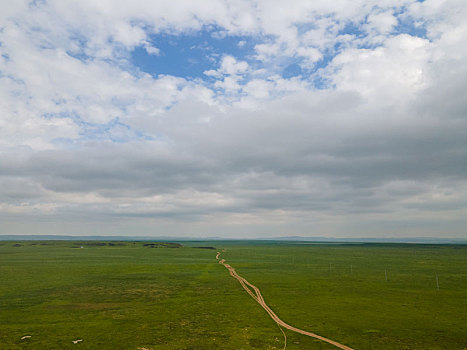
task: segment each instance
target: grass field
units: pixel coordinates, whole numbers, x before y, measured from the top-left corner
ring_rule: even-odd
[[[279,328],[215,259],[216,250],[192,248],[196,246],[213,246],[227,251],[221,254],[243,277],[260,288],[267,303],[282,320],[296,327],[317,333],[357,349],[467,349],[467,246],[348,244],[302,244],[263,242],[184,242],[182,248],[168,248],[141,242],[108,242],[35,241],[13,242],[0,242],[0,349],[195,349],[283,349],[283,336]],[[288,349],[333,349],[330,345],[287,331]],[[21,340],[26,334],[32,337]],[[79,338],[82,342],[73,344]]]

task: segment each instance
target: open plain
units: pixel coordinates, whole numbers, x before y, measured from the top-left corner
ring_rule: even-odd
[[[259,289],[266,304],[282,321],[298,329],[317,334],[354,349],[463,349],[467,347],[467,246],[457,245],[356,244],[315,244],[291,242],[249,241],[181,242],[183,246],[150,242],[2,241],[0,247],[0,349],[283,349],[285,332],[288,349],[337,349],[333,345],[278,326],[268,314],[242,287],[216,259],[217,253],[245,279]]]

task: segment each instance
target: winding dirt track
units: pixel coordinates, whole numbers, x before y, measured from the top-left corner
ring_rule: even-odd
[[[216,259],[229,270],[230,275],[239,281],[242,286],[253,299],[257,301],[270,316],[278,325],[295,332],[324,341],[338,348],[346,350],[355,350],[347,346],[319,335],[299,329],[295,327],[291,326],[280,319],[269,307],[265,302],[263,297],[259,289],[255,286],[250,283],[245,279],[239,275],[237,273],[234,268],[229,265],[225,263],[225,259],[218,260],[221,253],[217,251]]]

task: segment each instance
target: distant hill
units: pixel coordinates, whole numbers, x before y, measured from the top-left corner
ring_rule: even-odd
[[[0,235],[0,241],[38,240],[79,240],[118,241],[209,241],[224,241],[239,240],[246,241],[250,240],[259,241],[319,242],[352,243],[414,243],[437,244],[467,244],[467,238],[443,238],[421,237],[398,238],[390,237],[379,238],[375,237],[365,238],[354,238],[350,237],[344,238],[325,237],[319,236],[315,237],[293,236],[287,236],[263,238],[253,238],[249,239],[245,238],[238,239],[218,237],[188,237],[166,236],[82,236],[60,235]]]
[[[116,241],[175,241],[200,240],[199,238],[191,237],[186,237],[156,236],[152,237],[148,236],[82,236],[60,235],[0,235],[0,241],[5,240],[13,241],[22,240],[81,240]],[[212,240],[217,238],[205,238],[204,240]]]
[[[388,237],[380,238],[376,237],[362,238],[354,238],[350,237],[346,238],[322,237],[313,237],[291,236],[283,236],[285,237],[268,238],[272,240],[283,241],[291,241],[314,242],[338,242],[371,243],[420,243],[443,244],[467,244],[467,238],[464,239],[460,238],[444,238],[422,237],[406,237],[408,238],[400,237]]]

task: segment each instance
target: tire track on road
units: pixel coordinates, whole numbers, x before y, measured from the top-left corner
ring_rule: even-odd
[[[219,260],[221,253],[217,252],[216,258],[220,264],[224,265],[228,270],[231,276],[238,280],[242,286],[253,299],[257,301],[276,323],[279,327],[281,326],[294,332],[321,340],[343,350],[355,350],[342,344],[314,333],[302,330],[292,326],[286,323],[279,318],[270,308],[266,303],[260,291],[257,287],[250,283],[244,278],[237,274],[234,268],[229,265],[230,264],[225,263],[225,259],[221,259]]]

